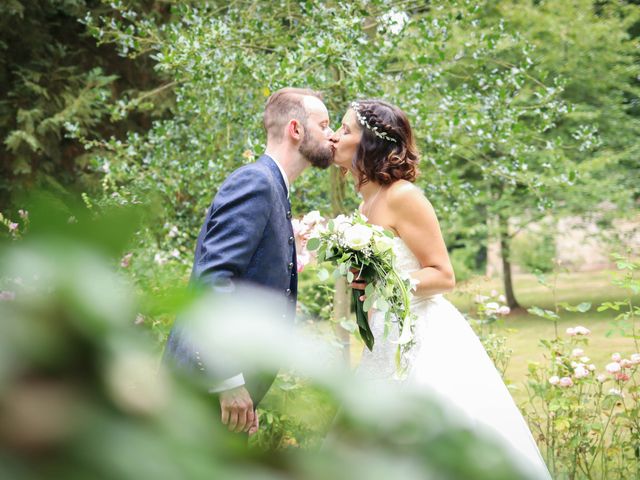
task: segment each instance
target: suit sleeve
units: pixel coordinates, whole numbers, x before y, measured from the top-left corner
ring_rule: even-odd
[[[233,280],[244,274],[262,238],[271,210],[271,185],[266,174],[258,170],[245,168],[235,172],[225,181],[217,195],[211,208],[204,228],[200,251],[196,260],[195,271],[197,280],[222,291],[233,288]]]

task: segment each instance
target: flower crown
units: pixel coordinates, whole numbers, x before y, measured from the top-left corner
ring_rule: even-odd
[[[379,130],[377,126],[373,127],[369,124],[365,117],[361,114],[359,110],[362,106],[357,102],[351,102],[350,106],[354,111],[360,124],[365,127],[372,132],[379,138],[390,141],[394,143],[398,143],[396,139],[392,137],[386,132]]]

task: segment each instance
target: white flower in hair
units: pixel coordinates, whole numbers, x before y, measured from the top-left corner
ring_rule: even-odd
[[[359,110],[361,107],[359,103],[355,102],[351,102],[350,106],[354,111],[360,124],[365,127],[372,132],[379,138],[393,142],[393,143],[397,143],[396,139],[392,137],[386,132],[379,130],[377,126],[373,128],[366,119],[360,112]]]

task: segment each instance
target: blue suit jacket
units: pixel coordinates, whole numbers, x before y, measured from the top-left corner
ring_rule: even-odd
[[[291,221],[291,210],[285,182],[277,165],[268,155],[262,155],[257,162],[242,167],[233,172],[222,184],[209,209],[197,241],[191,281],[208,286],[219,292],[233,291],[236,283],[247,283],[270,289],[288,299],[289,307],[285,316],[290,322],[294,319],[297,294],[297,272],[295,244]],[[165,359],[180,366],[203,372],[211,383],[237,375],[239,371],[218,371],[214,377],[205,371],[198,354],[181,333],[182,329],[178,320],[170,333],[165,352]],[[265,393],[277,372],[273,372],[253,378],[251,374],[243,371],[247,387],[256,405]],[[231,319],[218,319],[225,322]]]

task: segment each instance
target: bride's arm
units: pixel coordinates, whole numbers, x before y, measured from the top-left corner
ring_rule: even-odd
[[[418,283],[416,294],[420,296],[427,296],[446,292],[452,290],[455,285],[455,276],[442,235],[437,217],[432,206],[420,190],[411,184],[403,182],[396,187],[389,190],[388,204],[394,219],[394,227],[400,237],[418,259],[422,268],[411,275]]]

